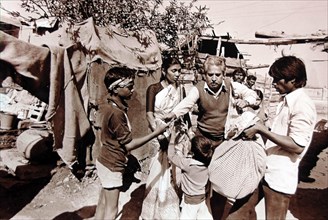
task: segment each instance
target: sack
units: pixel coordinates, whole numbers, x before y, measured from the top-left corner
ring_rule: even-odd
[[[212,184],[213,190],[222,195],[234,199],[240,199],[252,193],[257,187],[265,172],[266,164],[266,154],[263,146],[263,142],[255,141],[247,141],[239,139],[235,140],[231,140],[225,141],[215,149],[209,168],[209,179]]]

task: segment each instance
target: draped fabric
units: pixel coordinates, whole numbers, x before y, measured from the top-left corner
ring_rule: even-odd
[[[154,117],[157,118],[161,118],[172,111],[172,110],[182,99],[182,94],[180,90],[181,89],[180,87],[176,88],[172,85],[168,85],[168,86],[159,92],[156,96],[155,104]]]
[[[141,215],[142,219],[147,219],[151,220],[156,219],[179,219],[180,212],[179,207],[180,202],[177,194],[173,185],[171,175],[171,167],[168,161],[167,154],[165,151],[158,151],[156,155],[153,158],[150,165],[150,172],[147,180],[145,193],[145,197],[143,201],[142,210]]]
[[[45,120],[51,122],[54,136],[54,144],[56,149],[60,149],[59,154],[66,163],[70,164],[76,161],[78,145],[83,144],[83,138],[92,127],[88,118],[88,105],[89,101],[88,76],[89,68],[93,62],[102,62],[112,66],[123,66],[140,71],[150,72],[155,71],[161,66],[161,56],[159,46],[154,33],[148,30],[131,33],[117,28],[113,26],[103,27],[99,27],[95,26],[92,18],[78,24],[72,26],[69,32],[66,26],[48,35],[36,37],[31,36],[30,43],[25,42],[0,31],[0,59],[13,66],[16,72],[23,77],[23,88],[49,105]],[[148,44],[140,43],[140,39],[150,39]],[[103,77],[105,73],[99,73],[99,77]],[[104,82],[101,78],[98,82]],[[102,90],[100,93],[107,92]]]
[[[180,202],[176,191],[175,190],[175,182],[174,184],[175,177],[172,177],[172,167],[169,163],[166,150],[169,141],[161,141],[161,143],[155,138],[150,141],[151,149],[156,152],[149,154],[152,157],[149,169],[149,173],[146,184],[145,197],[143,203],[141,215],[142,219],[179,219],[179,204]],[[154,115],[156,122],[156,124],[161,122],[160,118],[169,113],[179,102],[182,98],[181,87],[176,88],[172,85],[168,85],[156,94]],[[165,136],[169,139],[170,133],[166,132]]]
[[[167,114],[171,112],[174,107],[182,100],[182,96],[181,87],[174,88],[176,87],[172,86],[171,84],[156,94],[154,112],[154,117],[158,120]],[[155,152],[150,152],[150,156],[153,157],[160,148],[160,144],[156,137],[149,142],[152,147],[152,150]],[[169,136],[169,132],[167,130],[164,134],[168,137]]]

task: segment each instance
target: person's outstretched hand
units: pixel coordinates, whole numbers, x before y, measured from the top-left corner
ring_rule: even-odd
[[[235,106],[240,108],[244,108],[248,106],[249,106],[249,104],[246,100],[240,99],[236,99],[234,104]]]
[[[166,122],[169,122],[175,119],[176,117],[176,115],[172,112],[171,112],[167,114],[162,117],[161,119]]]
[[[268,128],[261,122],[258,122],[252,126],[248,128],[243,131],[243,136],[248,139],[253,139],[256,133],[262,133],[260,132],[264,130]]]
[[[169,127],[170,123],[167,123],[160,119],[156,119],[155,121],[156,125],[155,131],[159,132],[161,134]]]

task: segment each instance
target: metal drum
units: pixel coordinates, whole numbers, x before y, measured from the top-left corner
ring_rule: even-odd
[[[52,150],[52,137],[48,131],[46,130],[30,129],[21,133],[17,138],[16,142],[16,146],[19,152],[23,153],[25,157],[26,158],[30,160],[41,160],[45,159],[51,154]]]

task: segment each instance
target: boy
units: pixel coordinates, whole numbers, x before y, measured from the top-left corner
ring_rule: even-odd
[[[269,74],[273,79],[272,83],[275,88],[283,97],[277,108],[276,115],[273,121],[271,130],[259,122],[252,127],[244,131],[245,137],[252,138],[257,132],[269,140],[265,144],[267,155],[267,167],[264,178],[260,184],[258,189],[251,197],[237,212],[232,214],[230,218],[237,219],[243,217],[247,219],[249,214],[254,216],[255,210],[255,206],[264,196],[265,200],[266,219],[285,219],[291,198],[296,192],[298,181],[298,167],[301,160],[309,147],[316,121],[316,111],[314,103],[311,99],[305,92],[303,88],[306,84],[307,78],[305,65],[300,59],[294,56],[286,56],[280,58],[273,63],[269,70]]]
[[[185,156],[180,152],[175,149],[177,135],[176,134],[177,131],[182,131],[178,125],[177,128],[173,127],[172,135],[170,141],[168,149],[168,157],[171,162],[179,168],[181,169],[181,188],[183,192],[183,198],[181,206],[182,208],[180,216],[180,219],[212,219],[209,209],[206,204],[206,186],[208,182],[209,174],[208,170],[208,166],[211,160],[213,150],[210,140],[202,136],[195,136],[191,139],[191,143],[190,156]]]
[[[116,67],[111,69],[106,73],[104,81],[106,87],[109,93],[108,102],[100,105],[97,117],[97,121],[101,126],[101,143],[102,145],[96,162],[97,172],[99,178],[102,186],[96,211],[95,219],[115,219],[118,212],[118,206],[119,196],[123,182],[123,175],[127,162],[127,156],[130,151],[140,147],[153,138],[164,132],[168,125],[164,123],[162,123],[151,133],[143,137],[133,139],[131,133],[131,128],[127,114],[127,110],[128,106],[126,100],[130,99],[133,93],[134,87],[134,72],[128,69],[119,67]]]

